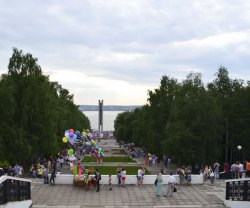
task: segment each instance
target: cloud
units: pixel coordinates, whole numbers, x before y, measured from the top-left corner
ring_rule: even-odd
[[[105,1],[101,0],[75,0],[71,1],[61,0],[51,1],[47,0],[35,2],[30,0],[18,1],[0,1],[0,73],[6,72],[8,63],[11,53],[12,47],[16,47],[32,54],[39,59],[39,63],[46,73],[52,72],[51,78],[68,88],[74,93],[76,102],[83,105],[86,101],[83,94],[88,95],[88,104],[98,99],[106,93],[105,97],[115,104],[129,103],[134,104],[145,103],[148,88],[157,87],[163,74],[183,80],[190,71],[201,72],[205,82],[212,81],[219,66],[224,65],[235,78],[250,78],[249,66],[250,26],[250,2],[243,0],[236,1],[230,0],[205,0],[201,1],[193,0],[180,0],[176,1],[166,0],[109,0]],[[126,95],[132,92],[135,98],[123,96],[118,92],[119,87]],[[77,76],[83,78],[89,85],[84,85]],[[72,79],[64,79],[64,72]],[[70,81],[76,79],[80,81]]]
[[[56,81],[60,80],[61,83],[63,83],[63,88],[69,89],[72,94],[74,94],[76,104],[77,103],[91,104],[95,104],[100,99],[105,100],[105,104],[110,105],[116,103],[116,104],[131,105],[131,99],[133,99],[133,104],[138,105],[142,105],[141,100],[144,100],[146,104],[147,96],[147,91],[155,88],[154,86],[146,85],[140,85],[132,84],[128,82],[119,80],[114,80],[104,77],[96,77],[88,76],[83,73],[77,71],[71,70],[62,70],[55,73],[48,73],[51,81]]]

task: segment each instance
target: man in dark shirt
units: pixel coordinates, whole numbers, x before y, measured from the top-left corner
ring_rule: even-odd
[[[98,169],[96,169],[95,172],[95,177],[97,189],[96,192],[99,192],[100,185],[99,184],[100,179],[101,181],[101,176]]]
[[[229,175],[230,171],[230,166],[228,162],[225,162],[224,165],[224,177],[225,179],[229,179],[230,173]]]
[[[116,170],[117,174],[118,183],[119,187],[121,183],[121,173],[122,169],[120,165]]]

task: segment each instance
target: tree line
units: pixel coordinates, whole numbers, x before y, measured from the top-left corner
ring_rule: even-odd
[[[118,140],[127,143],[132,142],[141,147],[144,147],[148,152],[157,154],[158,156],[167,155],[172,157],[177,164],[198,164],[213,163],[217,160],[223,162],[226,160],[231,163],[237,160],[249,159],[250,154],[249,150],[250,144],[250,83],[243,80],[235,79],[230,79],[228,71],[225,67],[220,67],[212,82],[205,85],[202,81],[200,73],[189,73],[182,82],[178,82],[177,79],[166,76],[162,76],[159,88],[148,92],[147,104],[130,112],[124,112],[118,115],[115,121],[114,128],[115,128],[114,135]],[[242,146],[241,150],[237,149],[238,144]]]
[[[74,104],[73,97],[68,90],[63,88],[59,83],[50,81],[48,76],[44,75],[41,68],[38,64],[38,59],[33,57],[30,53],[25,54],[20,50],[14,48],[12,56],[9,61],[8,70],[8,74],[2,74],[0,78],[0,163],[0,167],[18,162],[27,163],[32,162],[40,157],[47,157],[56,155],[63,145],[62,138],[65,130],[71,128],[81,130],[84,128],[90,128],[90,123],[88,118],[79,110],[78,106]]]

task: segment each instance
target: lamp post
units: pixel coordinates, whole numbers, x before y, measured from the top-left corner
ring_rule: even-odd
[[[242,148],[242,146],[240,145],[238,145],[237,148],[239,151],[239,162],[240,160],[240,151]]]

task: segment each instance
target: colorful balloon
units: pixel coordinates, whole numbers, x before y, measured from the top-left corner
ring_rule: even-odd
[[[68,141],[69,140],[65,137],[62,138],[63,143],[67,143]]]
[[[72,129],[71,129],[68,130],[70,134],[70,132],[74,133],[74,130]]]
[[[74,154],[74,150],[73,149],[69,149],[69,153],[70,155]]]

